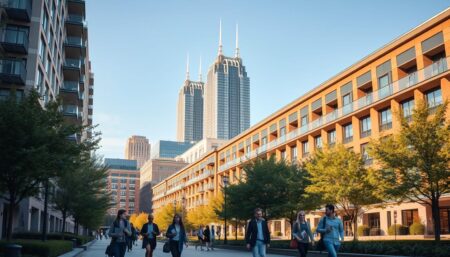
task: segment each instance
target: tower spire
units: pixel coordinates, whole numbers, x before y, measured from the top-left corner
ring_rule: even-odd
[[[239,32],[238,23],[236,23],[236,43],[235,56],[236,58],[240,58],[239,45],[238,36]]]
[[[220,18],[219,29],[219,44],[218,55],[220,55],[218,56],[223,55],[222,48],[222,22]]]
[[[202,58],[200,55],[199,73],[199,81],[202,82]]]
[[[189,80],[189,53],[187,53],[187,57],[186,70],[186,80]]]

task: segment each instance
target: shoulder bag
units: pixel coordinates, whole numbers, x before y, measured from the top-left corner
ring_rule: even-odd
[[[326,233],[320,233],[320,239],[317,244],[316,250],[319,251],[324,251],[326,248],[324,242],[323,243],[324,235]],[[326,227],[326,217],[323,218],[323,223],[322,228],[325,229]]]
[[[295,236],[294,235],[290,242],[290,248],[293,249],[298,249],[298,242]],[[299,225],[296,221],[296,223],[294,223],[298,228],[299,229],[300,229]]]

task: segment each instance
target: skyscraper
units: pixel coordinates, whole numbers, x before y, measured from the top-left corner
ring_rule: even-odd
[[[223,55],[222,48],[222,31],[220,23],[219,44],[219,48],[217,58],[208,70],[207,81],[204,90],[204,118],[203,137],[223,139],[230,139],[249,128],[250,124],[250,81],[240,55],[238,41],[238,27],[236,27],[236,48],[234,57],[227,57]]]
[[[200,141],[203,137],[203,97],[204,83],[202,82],[201,71],[201,61],[200,59],[199,77],[199,81],[192,81],[189,77],[189,56],[187,61],[186,78],[179,92],[177,118],[177,141],[183,142]]]
[[[125,149],[125,159],[132,160],[137,160],[137,164],[138,168],[142,167],[145,162],[150,158],[150,151],[151,147],[148,140],[145,136],[133,136],[129,138],[128,138]]]

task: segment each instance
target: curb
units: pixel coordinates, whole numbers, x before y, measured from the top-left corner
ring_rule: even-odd
[[[79,256],[85,251],[94,243],[98,240],[95,239],[85,244],[75,248],[71,251],[57,257],[77,257]]]

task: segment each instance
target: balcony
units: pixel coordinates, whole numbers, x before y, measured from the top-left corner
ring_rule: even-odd
[[[14,29],[10,29],[6,28],[1,31],[1,39],[0,43],[2,47],[5,51],[22,54],[27,54],[28,48],[28,34],[26,31],[22,31]]]
[[[83,41],[81,37],[72,37],[68,36],[65,41],[64,44],[66,47],[72,47],[83,48],[85,47],[85,43]]]
[[[64,69],[79,70],[81,69],[82,62],[81,59],[72,59],[66,58],[64,64]]]
[[[392,128],[392,122],[386,122],[388,123],[381,124],[379,128],[380,131],[383,131],[388,130]]]
[[[367,137],[371,135],[371,130],[364,130],[366,131],[361,131],[361,138],[363,138]]]
[[[25,61],[21,60],[9,59],[0,59],[0,80],[5,83],[9,83],[16,84],[25,85],[26,79],[26,70]]]
[[[276,143],[269,142],[265,147],[264,151],[269,151],[282,144],[306,134],[313,130],[337,121],[339,119],[354,113],[367,107],[372,104],[383,100],[395,94],[399,93],[436,76],[448,71],[448,64],[450,57],[446,57],[441,59],[422,69],[410,74],[405,77],[400,79],[377,91],[370,93],[365,96],[358,99],[349,104],[335,110],[305,125],[290,132],[286,137],[275,139]],[[229,161],[220,166],[219,167],[219,171],[223,171],[257,157],[257,153],[262,152],[258,149],[255,149],[244,157]],[[353,141],[353,136],[342,139],[344,144]],[[380,126],[380,129],[389,129],[392,125],[392,123],[385,126]]]
[[[66,23],[67,23],[80,26],[85,26],[86,24],[84,16],[80,15],[70,14],[67,16]]]
[[[62,110],[64,115],[67,116],[74,116],[78,117],[79,112],[78,107],[79,106],[73,105],[64,105]]]
[[[78,93],[79,91],[79,83],[76,81],[64,81],[62,87],[61,86],[61,91],[70,92],[74,92]]]
[[[10,19],[13,19],[23,21],[30,22],[31,18],[31,8],[32,10],[31,0],[0,0],[0,4],[3,8],[4,6],[5,11]]]

